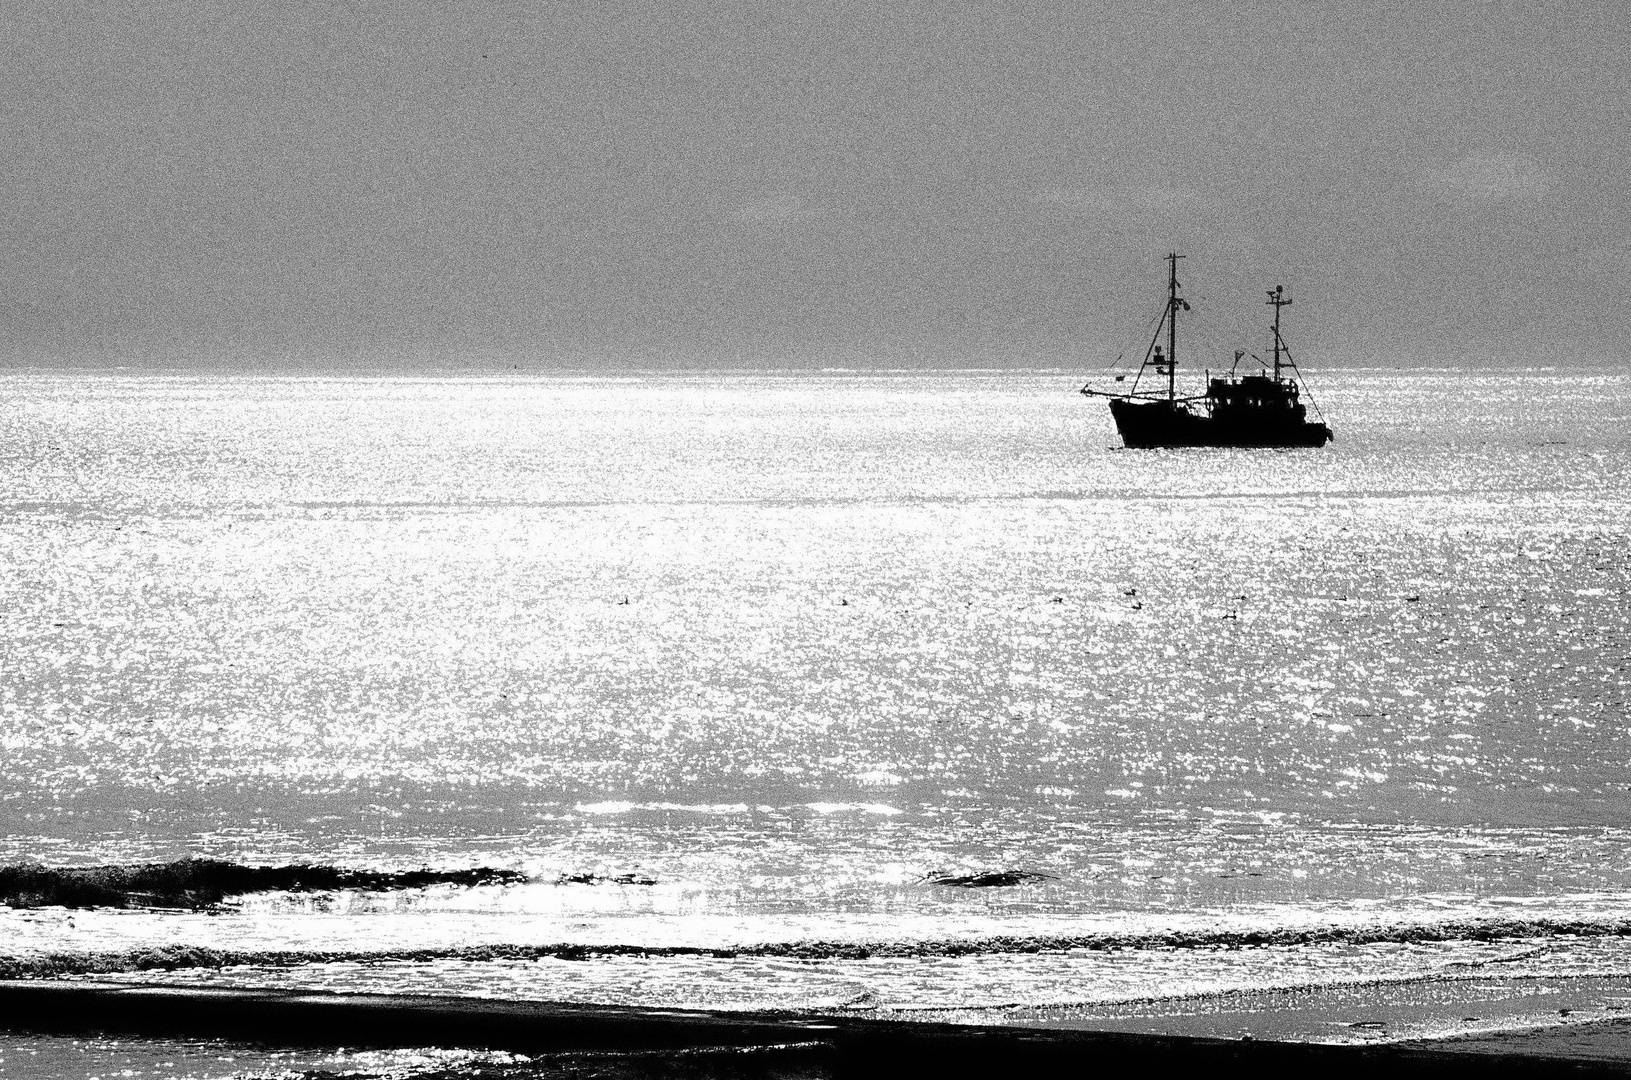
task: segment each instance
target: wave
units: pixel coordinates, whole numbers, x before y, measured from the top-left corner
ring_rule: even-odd
[[[1414,944],[1577,938],[1631,937],[1631,916],[1584,919],[1543,918],[1479,919],[1396,925],[1327,926],[1254,930],[1227,929],[1139,933],[1111,932],[1053,936],[996,936],[887,942],[789,941],[727,946],[605,944],[505,944],[389,950],[237,950],[181,945],[148,946],[116,951],[0,955],[0,979],[105,974],[130,971],[238,967],[292,967],[325,963],[473,962],[685,957],[727,959],[756,957],[807,960],[849,960],[939,958],[1007,954],[1064,953],[1074,951],[1230,949],[1329,945]],[[1479,965],[1452,963],[1450,967],[1474,967]]]
[[[524,883],[529,878],[518,871],[489,868],[454,870],[371,871],[322,865],[249,866],[220,860],[191,858],[165,863],[59,868],[27,863],[0,866],[0,903],[16,908],[59,906],[75,908],[144,906],[198,908],[212,906],[231,896],[270,891],[355,890],[387,891],[424,888],[435,885],[471,886]]]
[[[1056,879],[1056,875],[1024,870],[982,871],[969,874],[931,874],[922,879],[926,884],[962,888],[1009,887]]]

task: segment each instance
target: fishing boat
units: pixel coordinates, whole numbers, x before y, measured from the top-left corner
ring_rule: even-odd
[[[1084,385],[1082,394],[1105,398],[1126,448],[1197,447],[1321,447],[1334,437],[1323,417],[1311,421],[1303,397],[1313,403],[1281,332],[1281,311],[1293,301],[1282,285],[1268,292],[1268,304],[1274,308],[1272,362],[1261,362],[1263,371],[1238,374],[1245,351],[1237,351],[1230,373],[1216,378],[1207,373],[1204,394],[1180,397],[1177,390],[1178,314],[1191,308],[1179,294],[1177,263],[1183,256],[1173,252],[1165,258],[1169,264],[1167,304],[1129,389],[1104,390]],[[1165,388],[1144,389],[1147,377],[1164,380]],[[1127,374],[1115,376],[1116,383],[1126,382]]]

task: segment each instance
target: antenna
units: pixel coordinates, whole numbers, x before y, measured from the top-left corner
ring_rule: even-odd
[[[1278,383],[1281,378],[1283,344],[1280,331],[1280,308],[1292,304],[1292,298],[1284,286],[1277,285],[1274,290],[1268,290],[1268,305],[1274,306],[1273,343],[1273,366],[1274,380]]]
[[[1175,402],[1176,353],[1176,314],[1180,307],[1187,309],[1188,305],[1178,297],[1179,284],[1176,275],[1177,261],[1185,257],[1174,252],[1165,258],[1170,264],[1168,314],[1168,402]]]

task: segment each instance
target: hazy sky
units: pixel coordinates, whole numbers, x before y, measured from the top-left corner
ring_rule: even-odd
[[[1160,305],[1166,250],[1191,254],[1182,278],[1211,335],[1194,346],[1208,362],[1263,339],[1265,288],[1291,285],[1290,337],[1308,364],[1500,360],[1538,363],[1631,357],[1630,34],[1621,3],[1254,2],[842,3],[645,2],[7,3],[0,36],[1,358],[8,363],[185,363],[769,363],[1076,364],[1095,369],[1134,338]]]

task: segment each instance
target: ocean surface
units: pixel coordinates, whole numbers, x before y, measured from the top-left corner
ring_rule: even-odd
[[[62,973],[181,983],[299,986],[740,1009],[832,1009],[906,1018],[1234,1032],[1267,1000],[1298,1037],[1353,1042],[1596,1018],[1631,1005],[1631,376],[1609,369],[1329,371],[1313,384],[1337,440],[1324,450],[1127,451],[1072,371],[369,378],[22,373],[6,378],[0,419],[0,862],[58,870],[190,859],[379,872],[370,887],[237,892],[191,906],[132,890],[123,906],[62,907],[18,894],[0,909],[0,974]],[[419,869],[512,871],[485,884],[412,884],[389,875]]]

